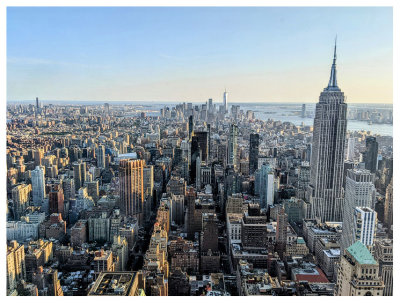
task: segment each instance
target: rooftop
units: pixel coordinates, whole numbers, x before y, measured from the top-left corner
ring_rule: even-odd
[[[114,296],[116,295],[125,296],[129,295],[134,279],[136,275],[136,272],[104,272],[100,274],[91,290],[90,289],[89,295],[94,296],[106,295],[110,295]]]
[[[360,264],[377,264],[377,263],[366,246],[361,242],[357,241],[346,250],[356,259],[356,261]]]

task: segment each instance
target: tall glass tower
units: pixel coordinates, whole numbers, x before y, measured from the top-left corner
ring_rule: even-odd
[[[231,124],[230,127],[228,142],[228,164],[233,166],[236,171],[237,168],[237,146],[238,130],[238,126],[235,124]]]
[[[308,199],[311,204],[313,218],[319,218],[322,222],[331,221],[342,221],[342,210],[344,198],[343,182],[344,152],[346,137],[347,119],[346,121],[347,107],[344,94],[337,85],[336,66],[336,40],[335,42],[334,55],[330,78],[328,85],[320,95],[316,108],[314,121],[312,151],[310,185],[308,189]]]

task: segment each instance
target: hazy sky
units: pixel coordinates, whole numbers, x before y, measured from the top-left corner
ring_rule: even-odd
[[[392,8],[357,8],[239,8],[226,7],[218,8],[175,8],[171,7],[141,8],[130,7],[98,8],[42,8],[38,7],[22,8],[7,8],[7,97],[9,101],[34,99],[37,95],[41,100],[202,101],[212,98],[220,103],[225,86],[229,94],[229,100],[235,102],[317,102],[319,94],[328,83],[335,35],[338,35],[337,59],[338,85],[345,93],[348,102],[392,103]]]

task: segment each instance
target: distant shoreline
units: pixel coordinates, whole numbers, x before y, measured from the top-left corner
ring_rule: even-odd
[[[137,104],[143,106],[147,106],[147,103],[151,105],[158,104],[162,104],[171,105],[183,103],[203,104],[207,102],[207,100],[201,101],[136,101],[109,101],[105,100],[101,101],[97,100],[91,101],[67,100],[41,100],[39,99],[42,104],[52,104],[56,105],[63,104],[74,104],[91,105],[95,105],[99,103],[108,103],[117,105],[118,104]],[[285,105],[310,104],[315,104],[319,101],[317,100],[314,102],[303,102],[299,101],[297,102],[289,101],[291,102],[279,101],[268,101],[263,102],[243,101],[237,102],[229,101],[228,104],[236,104],[234,105],[246,104],[246,106],[251,105],[264,105],[268,104],[275,105]],[[382,106],[393,107],[393,103],[361,103],[346,103],[352,106],[369,106],[378,105]],[[8,100],[6,104],[35,104],[36,100]],[[214,104],[221,104],[223,103],[213,100]]]

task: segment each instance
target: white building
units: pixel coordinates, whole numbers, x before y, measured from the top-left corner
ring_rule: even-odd
[[[324,272],[328,279],[332,279],[334,276],[334,269],[337,263],[340,259],[340,249],[335,249],[334,248],[327,250],[323,250],[322,257],[320,265],[321,268]]]
[[[114,235],[113,238],[113,242],[111,250],[112,250],[113,254],[114,255],[118,256],[118,261],[116,265],[116,271],[125,271],[126,269],[126,265],[128,261],[129,255],[128,243],[125,237],[122,237],[118,235]]]
[[[371,174],[370,171],[363,169],[352,169],[347,171],[345,194],[345,201],[343,207],[343,232],[341,242],[341,251],[344,252],[344,250],[353,244],[356,240],[354,236],[356,232],[356,227],[354,217],[354,211],[356,207],[367,207],[373,210],[375,202],[375,197],[374,174]]]
[[[227,215],[227,231],[228,235],[229,245],[234,243],[236,244],[241,243],[241,233],[242,219],[243,215],[241,214],[234,213],[230,213],[228,214]]]
[[[9,221],[6,226],[7,232],[7,240],[15,240],[19,242],[20,243],[24,242],[28,239],[30,238],[33,240],[37,240],[38,238],[38,234],[39,224],[37,223],[33,223],[22,221]]]
[[[256,178],[257,190],[260,197],[260,208],[266,208],[273,205],[274,201],[274,189],[275,185],[274,182],[275,180],[273,171],[268,164],[264,163],[261,167],[256,173]]]
[[[223,96],[223,101],[225,113],[228,113],[228,100],[227,102],[228,97],[228,93],[225,89]]]
[[[377,224],[377,213],[369,207],[357,207],[354,209],[353,226],[355,227],[353,230],[353,237],[352,242],[361,241],[371,252],[373,246],[376,232]]]
[[[39,224],[46,220],[46,213],[44,212],[34,211],[36,212],[32,212],[25,215],[26,218],[28,218],[28,221],[31,223]]]

